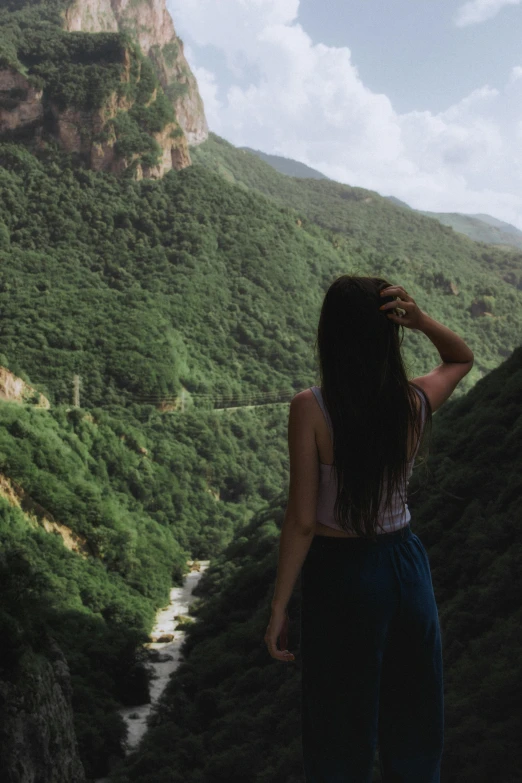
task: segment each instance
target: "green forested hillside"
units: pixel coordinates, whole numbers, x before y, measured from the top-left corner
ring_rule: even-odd
[[[330,179],[320,172],[298,161],[281,156],[268,154],[248,147],[241,147],[240,150],[244,150],[255,155],[281,173],[293,177],[317,179],[324,180]]]
[[[35,654],[47,655],[49,634],[61,646],[71,669],[76,731],[81,757],[90,778],[106,774],[108,758],[120,756],[126,728],[116,710],[122,704],[139,704],[148,701],[148,679],[138,645],[147,640],[156,608],[166,605],[171,584],[180,584],[188,558],[210,558],[227,544],[249,520],[252,513],[280,492],[286,469],[286,406],[268,406],[252,411],[216,414],[203,410],[181,414],[161,414],[153,408],[67,410],[62,406],[46,411],[4,402],[0,403],[0,484],[7,480],[27,493],[21,508],[12,504],[0,493],[0,638],[0,680],[22,684]],[[65,547],[60,536],[45,531],[36,519],[44,512],[83,541],[84,556]]]
[[[455,213],[444,213],[422,212],[426,216],[435,218],[444,224],[451,227],[456,231],[466,235],[475,241],[502,246],[507,249],[514,247],[522,250],[522,232],[508,224],[485,215],[470,215]]]
[[[367,240],[325,226],[327,219],[354,223],[369,204],[345,187],[329,182],[327,196],[305,191],[308,213],[225,179],[201,165],[167,175],[163,180],[134,182],[88,171],[51,146],[37,157],[18,144],[0,145],[1,237],[0,300],[2,347],[0,363],[26,378],[52,400],[52,412],[12,413],[7,417],[3,470],[54,516],[88,538],[95,547],[90,559],[79,563],[78,556],[59,550],[67,570],[80,569],[73,580],[83,586],[48,602],[59,608],[41,616],[69,656],[73,677],[77,728],[84,764],[90,773],[105,774],[108,757],[116,754],[123,732],[115,707],[125,682],[130,699],[147,690],[133,645],[150,629],[153,609],[163,604],[170,580],[178,580],[183,566],[180,547],[192,556],[217,555],[255,509],[281,492],[287,478],[286,405],[263,409],[225,414],[207,410],[220,394],[302,389],[318,380],[312,348],[322,295],[331,281],[340,273],[378,274],[411,290],[421,307],[466,338],[476,356],[475,368],[454,393],[457,399],[514,347],[520,334],[520,292],[502,279],[499,257],[492,255],[487,270],[481,246],[460,243],[440,225],[414,215],[412,223],[393,224],[393,205],[385,231],[369,226]],[[20,546],[28,593],[51,573],[62,574],[56,548],[43,560],[33,536],[44,534],[24,529]],[[430,370],[439,358],[426,337],[411,331],[405,335],[404,350],[410,377]],[[164,414],[139,402],[145,393],[157,398],[179,392],[182,384],[194,397],[183,413]],[[33,610],[19,619],[6,598],[5,623],[11,638],[24,638],[20,649],[31,650]],[[104,655],[76,652],[84,637],[73,619],[94,613]],[[81,434],[71,472],[65,454],[48,457],[46,443],[69,442],[75,418]],[[19,546],[22,519],[10,509],[0,528],[6,550]],[[88,424],[77,411],[66,412],[73,372],[82,378],[81,404],[96,420]],[[104,598],[91,607],[92,580],[119,588],[102,587]],[[219,425],[216,416],[243,416],[242,425]],[[55,417],[55,430],[38,431],[47,416]],[[421,248],[415,256],[404,253],[405,239]],[[473,304],[493,313],[490,317],[474,315]],[[105,435],[98,441],[98,419],[106,424]],[[270,168],[256,159],[263,177]],[[206,490],[222,493],[218,504]],[[59,593],[62,581],[45,588]],[[132,638],[118,630],[125,621]],[[220,435],[208,435],[218,426],[226,427]],[[132,620],[118,620],[124,608]]]
[[[160,725],[121,773],[122,779],[192,783],[227,780],[299,783],[298,669],[279,666],[269,658],[262,641],[273,584],[278,532],[287,492],[287,403],[230,412],[213,410],[225,395],[242,399],[276,391],[284,400],[319,380],[313,348],[322,296],[339,273],[378,275],[411,291],[421,308],[462,335],[475,353],[475,364],[435,422],[433,452],[435,482],[411,501],[414,526],[433,553],[434,581],[444,612],[451,717],[446,781],[486,781],[482,770],[506,769],[505,783],[515,783],[517,704],[510,700],[519,671],[506,661],[519,646],[515,612],[520,556],[517,527],[519,416],[522,254],[479,245],[430,219],[398,207],[373,192],[324,180],[300,180],[280,174],[258,158],[214,137],[193,151],[194,166],[155,181],[91,172],[81,157],[65,154],[51,138],[38,150],[18,139],[0,142],[0,364],[36,387],[52,401],[50,411],[0,400],[0,681],[24,685],[26,672],[49,653],[49,636],[58,642],[71,668],[75,728],[88,777],[106,775],[110,759],[122,755],[123,726],[117,705],[147,701],[148,681],[139,650],[172,584],[179,584],[188,558],[213,558],[212,568],[200,583],[201,616],[186,644],[189,655],[160,711]],[[0,2],[0,64],[33,70],[56,100],[94,106],[110,82],[118,36],[58,33],[59,2]],[[120,117],[132,146],[151,132],[163,99],[149,68],[143,63],[132,87],[140,96],[130,122]],[[440,361],[436,350],[422,334],[406,330],[403,347],[409,377],[427,372]],[[43,511],[84,542],[84,554],[68,550],[60,537],[42,528]],[[183,393],[184,407],[163,414],[158,403]],[[80,408],[70,408],[73,375],[81,376]],[[20,487],[29,506],[15,504],[5,487]],[[292,615],[294,645],[299,598],[296,594]],[[247,696],[255,707],[248,715],[242,710]],[[16,18],[6,13],[27,6]]]
[[[411,526],[428,549],[442,632],[445,681],[445,745],[441,779],[446,783],[517,783],[522,766],[520,693],[522,688],[522,569],[522,481],[519,466],[522,462],[522,414],[519,395],[522,382],[522,348],[479,383],[463,398],[448,402],[436,415],[429,472],[414,470],[410,484]],[[295,664],[278,662],[269,657],[263,639],[270,613],[278,537],[287,498],[283,495],[253,519],[249,527],[212,563],[196,589],[198,622],[189,628],[183,651],[186,657],[162,698],[154,723],[138,752],[133,753],[113,776],[114,783],[180,783],[229,781],[233,783],[301,783],[299,618],[300,596],[299,580],[288,608],[290,620],[288,648],[296,654]],[[376,760],[374,781],[381,781]]]
[[[282,175],[256,156],[243,150],[238,150],[215,134],[211,134],[209,140],[194,151],[193,161],[220,173],[226,179],[268,195],[279,203],[296,208],[306,228],[311,222],[324,229],[335,246],[355,254],[386,256],[393,265],[396,274],[413,273],[416,287],[434,293],[438,290],[448,293],[448,287],[458,273],[460,290],[466,290],[470,296],[483,296],[481,272],[490,273],[522,290],[522,253],[475,242],[444,225],[413,210],[406,210],[376,192],[329,181],[295,178]]]
[[[481,214],[474,214],[432,212],[420,210],[413,210],[408,204],[392,195],[385,198],[392,204],[434,219],[477,242],[504,246],[509,250],[514,247],[518,250],[522,249],[522,232],[514,226],[487,215]],[[291,177],[298,178],[328,180],[326,176],[314,169],[298,161],[289,158],[268,154],[245,146],[238,149],[253,154],[271,166],[276,171]],[[213,148],[216,157],[222,161],[224,156],[223,140],[214,135],[210,140],[219,142],[218,146]],[[209,159],[207,151],[200,159],[208,165]],[[232,163],[232,170],[237,169],[237,161],[235,167]],[[245,175],[243,171],[241,178]]]
[[[302,389],[313,371],[310,341],[313,328],[310,313],[317,313],[320,302],[314,269],[318,257],[323,276],[332,275],[340,257],[325,239],[299,230],[293,218],[268,201],[224,184],[218,176],[195,168],[169,175],[159,182],[122,183],[107,176],[39,163],[22,149],[7,145],[0,148],[1,218],[7,239],[1,254],[0,301],[6,319],[2,351],[16,374],[31,368],[31,382],[46,391],[53,402],[69,400],[71,372],[81,373],[85,405],[179,392],[181,383],[191,392],[216,396],[243,390]]]
[[[381,275],[410,289],[421,307],[461,333],[475,351],[476,365],[462,385],[468,387],[514,348],[521,332],[521,293],[502,279],[501,251],[490,257],[490,268],[485,270],[485,254],[472,243],[463,244],[439,224],[412,214],[412,224],[392,221],[393,214],[410,215],[389,205],[388,232],[397,238],[387,244],[384,230],[375,231],[364,242],[341,232],[337,236],[267,198],[229,183],[201,166],[170,173],[160,181],[123,182],[107,175],[74,168],[69,159],[49,150],[41,161],[16,144],[0,145],[0,225],[4,244],[0,254],[0,305],[3,314],[1,363],[28,379],[54,402],[70,401],[72,373],[80,373],[84,406],[179,393],[181,383],[192,393],[212,396],[249,391],[297,390],[308,386],[316,373],[312,348],[322,293],[335,276],[346,271]],[[436,358],[432,345],[412,332],[407,337],[407,357],[416,373],[429,370]],[[339,203],[339,219],[353,220],[337,183],[325,183]],[[404,237],[423,249],[408,257],[402,246]],[[473,318],[471,312],[474,304],[492,315]],[[259,165],[283,180],[293,182],[252,156]],[[415,223],[419,219],[435,232],[432,236]],[[354,201],[355,215],[365,212],[360,201]],[[317,210],[325,209],[325,202],[317,198]]]

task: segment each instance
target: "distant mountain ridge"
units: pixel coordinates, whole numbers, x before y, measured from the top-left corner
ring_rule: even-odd
[[[240,147],[240,149],[255,155],[281,173],[293,177],[332,181],[325,175],[301,162],[281,156],[273,155],[247,147]]]
[[[420,214],[431,217],[476,241],[490,244],[513,247],[522,250],[522,231],[511,225],[485,214],[441,213],[424,211]]]
[[[390,201],[396,205],[434,219],[446,225],[476,241],[492,244],[514,247],[522,250],[522,232],[514,226],[489,215],[484,214],[441,213],[417,210],[395,196],[386,196]],[[247,147],[242,147],[240,149],[252,153],[281,173],[289,176],[307,179],[331,180],[320,172],[298,161],[281,156],[273,155]]]
[[[473,214],[469,216],[478,219],[484,222],[488,223],[509,233],[513,233],[517,235],[522,236],[522,231],[515,227],[510,224],[486,214]]]

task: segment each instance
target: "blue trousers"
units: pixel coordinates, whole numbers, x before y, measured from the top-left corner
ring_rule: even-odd
[[[440,769],[444,737],[443,669],[440,626],[427,551],[408,525],[397,532],[379,535],[376,542],[363,538],[346,538],[315,535],[301,571],[301,597],[302,751],[306,783],[372,783],[377,744],[382,783],[440,783]]]

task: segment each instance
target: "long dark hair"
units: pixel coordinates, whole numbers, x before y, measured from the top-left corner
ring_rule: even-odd
[[[415,391],[407,377],[401,351],[405,328],[385,315],[390,310],[380,311],[379,307],[395,297],[379,295],[380,290],[393,284],[381,278],[353,276],[346,274],[337,278],[328,289],[321,308],[315,348],[319,353],[320,384],[325,405],[331,418],[333,433],[334,470],[337,481],[337,494],[334,509],[335,520],[343,530],[375,539],[382,510],[380,506],[386,483],[386,499],[383,508],[389,510],[395,493],[406,503],[405,491],[408,462],[408,430],[415,433],[415,443],[419,443],[421,420],[414,403]],[[432,413],[430,403],[423,390],[416,386],[426,399],[427,418],[415,462],[421,456],[420,464],[426,463],[428,452],[420,456],[428,426],[431,437]]]

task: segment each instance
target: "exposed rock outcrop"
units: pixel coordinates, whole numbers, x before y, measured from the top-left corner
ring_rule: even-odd
[[[32,86],[23,75],[11,69],[0,70],[0,134],[19,129],[29,129],[42,124],[44,112],[42,101],[43,91]]]
[[[33,526],[41,526],[49,533],[60,535],[66,548],[86,558],[91,553],[86,538],[77,534],[68,527],[54,519],[53,515],[30,497],[19,483],[0,473],[0,496],[4,497],[12,506],[17,506],[26,516],[28,523]]]
[[[172,18],[166,6],[166,0],[73,0],[64,13],[64,28],[69,31],[100,32],[129,32],[138,41],[143,52],[153,62],[161,85],[174,106],[176,118],[184,132],[190,146],[198,145],[208,138],[208,127],[196,80],[190,69],[184,54],[183,42],[177,37]]]
[[[0,401],[5,401],[21,403],[26,403],[33,402],[35,407],[50,408],[50,403],[48,399],[34,388],[8,370],[7,368],[0,366]]]
[[[68,664],[61,650],[53,640],[48,639],[48,658],[29,652],[25,652],[16,680],[0,680],[0,757],[3,783],[85,783],[84,769],[79,756],[74,727],[71,699],[71,684]]]
[[[111,93],[109,98],[100,109],[83,110],[72,107],[61,108],[54,100],[44,101],[44,91],[33,88],[25,77],[9,69],[0,70],[0,134],[15,138],[26,137],[30,132],[39,147],[45,146],[44,123],[47,132],[56,138],[65,151],[78,154],[83,157],[90,168],[96,171],[107,171],[116,175],[120,174],[142,156],[140,152],[125,156],[116,154],[116,144],[118,139],[111,122],[120,112],[128,112],[134,103],[123,94]],[[135,178],[160,178],[171,169],[180,170],[191,164],[187,140],[178,122],[167,124],[160,132],[149,134],[158,143],[160,150],[159,163],[149,166],[137,162]],[[129,51],[122,48],[121,83],[125,84],[130,81],[131,59]]]
[[[70,0],[62,12],[62,38],[66,39],[68,33],[101,34],[106,36],[90,43],[71,35],[69,40],[57,39],[56,51],[66,51],[69,59],[64,65],[64,84],[53,77],[62,62],[53,62],[51,53],[36,48],[27,62],[27,52],[18,52],[27,74],[17,64],[0,68],[0,140],[29,142],[43,149],[49,139],[56,139],[64,150],[78,155],[89,168],[119,175],[130,167],[135,178],[159,178],[172,169],[179,170],[191,165],[189,144],[196,145],[208,138],[208,128],[197,84],[183,53],[183,43],[177,37],[165,0]],[[93,70],[96,78],[89,83],[82,71],[83,63]],[[152,79],[158,81],[162,89],[151,89],[150,100],[147,94]],[[142,54],[134,50],[138,45]]]

